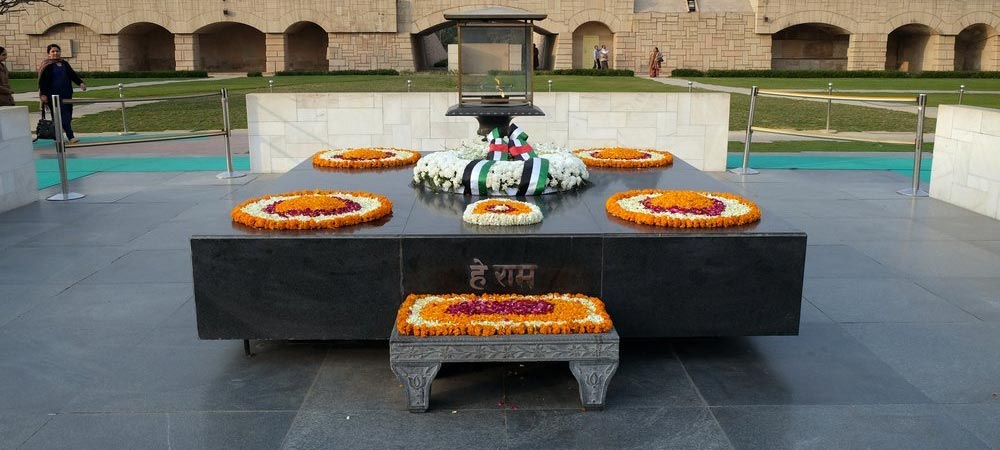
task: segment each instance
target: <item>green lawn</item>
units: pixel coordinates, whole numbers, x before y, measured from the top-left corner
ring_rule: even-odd
[[[113,85],[120,83],[128,84],[129,83],[173,80],[188,80],[181,78],[88,78],[84,80],[88,87],[93,87]],[[37,79],[10,79],[12,90],[16,93],[33,92],[37,92],[38,88],[38,83]],[[112,90],[115,96],[117,96],[117,90]]]
[[[415,91],[450,92],[457,90],[455,77],[442,74],[408,74],[399,76],[289,76],[275,77],[274,92],[406,92],[406,79],[412,80],[411,90]],[[128,108],[129,129],[137,131],[188,130],[221,129],[221,115],[217,99],[198,99],[142,105]],[[130,96],[155,96],[213,92],[224,87],[230,90],[231,119],[234,128],[246,128],[245,94],[257,92],[268,92],[267,85],[268,78],[238,78],[224,80],[139,87],[129,90]],[[553,91],[598,92],[678,92],[687,90],[639,78],[617,77],[546,76],[534,79],[536,92],[548,91],[548,79],[553,80]],[[122,126],[119,112],[103,112],[74,120],[74,130],[81,132],[96,132],[117,130]],[[91,98],[117,98],[117,92],[94,91],[85,95]]]
[[[406,80],[412,80],[412,91],[452,92],[456,90],[456,77],[439,73],[413,73],[396,76],[289,76],[275,77],[274,92],[403,92],[407,90]],[[187,100],[135,106],[128,109],[129,129],[140,131],[221,129],[221,116],[217,99],[209,99]],[[224,87],[231,91],[230,108],[234,128],[246,128],[245,94],[266,91],[269,78],[236,78],[230,79],[129,88],[128,95],[138,97],[214,92]],[[536,93],[548,90],[547,80],[553,80],[553,92],[684,92],[687,88],[670,86],[644,79],[628,77],[543,76],[534,78]],[[821,130],[825,125],[826,104],[777,98],[760,98],[754,124],[767,127]],[[848,105],[834,105],[831,128],[843,131],[914,131],[916,119],[914,114]],[[85,116],[74,121],[74,129],[83,132],[113,131],[120,129],[120,113],[113,111]],[[750,98],[745,95],[731,95],[730,130],[745,129]],[[999,96],[966,96],[966,103],[986,106]],[[87,92],[76,97],[117,98],[117,90]],[[931,118],[927,124],[927,130],[933,130],[934,122]],[[887,81],[882,79],[864,79],[870,83]],[[888,81],[926,81],[937,82],[942,80],[905,80]],[[938,98],[946,102],[947,95],[939,93]]]

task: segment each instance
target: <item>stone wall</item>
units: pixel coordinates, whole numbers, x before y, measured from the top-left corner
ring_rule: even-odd
[[[324,148],[337,148],[375,146],[394,146],[426,151],[438,150],[476,139],[477,121],[471,117],[445,117],[446,109],[457,102],[456,93],[329,93],[323,94],[289,93],[285,94],[249,94],[247,100],[251,167],[254,172],[285,172]],[[534,100],[547,116],[515,118],[515,122],[527,130],[533,142],[550,142],[573,149],[577,148],[615,145],[666,149],[697,168],[708,171],[724,171],[728,139],[729,94],[714,93],[537,93]]]
[[[788,0],[750,1],[748,6],[725,10],[726,3],[715,3],[716,8],[690,13],[671,8],[642,8],[637,13],[635,0],[501,0],[489,4],[514,7],[548,14],[548,19],[537,23],[538,33],[552,36],[553,68],[562,69],[579,65],[580,42],[575,47],[573,39],[586,31],[580,28],[589,23],[603,24],[612,35],[603,37],[612,49],[611,67],[645,71],[649,52],[657,45],[667,54],[665,70],[681,67],[700,68],[767,68],[771,66],[771,35],[791,26],[810,23],[828,24],[845,30],[851,34],[846,64],[848,69],[884,69],[888,33],[910,23],[926,25],[931,36],[921,64],[924,69],[940,70],[954,67],[954,37],[967,28],[980,23],[1000,31],[1000,3],[990,0],[890,0],[877,2],[857,0]],[[31,70],[38,64],[46,43],[60,38],[74,42],[79,51],[74,65],[87,70],[115,70],[119,65],[118,33],[133,24],[148,23],[162,27],[175,35],[175,62],[178,69],[195,68],[200,60],[192,51],[190,36],[220,23],[242,23],[268,35],[281,35],[300,22],[313,22],[329,35],[329,67],[339,69],[414,68],[411,39],[445,22],[443,14],[481,6],[461,0],[347,0],[327,3],[302,0],[272,0],[212,2],[189,0],[77,0],[60,10],[44,4],[31,5],[27,13],[0,15],[0,41],[10,52],[9,66],[15,70]],[[996,68],[999,60],[995,44],[981,65]],[[284,66],[287,62],[271,54],[266,61],[269,67]],[[123,54],[120,59],[131,63],[133,55]],[[308,64],[312,61],[296,60],[296,64]],[[121,51],[128,52],[135,46],[127,46]]]
[[[27,107],[17,106],[13,107],[0,107],[0,213],[38,200],[38,191],[36,171],[30,132]]]
[[[933,162],[929,196],[1000,220],[1000,110],[956,105],[941,105],[938,111]]]
[[[632,69],[639,73],[647,73],[649,56],[654,46],[659,47],[665,59],[661,69],[665,74],[676,68],[721,69],[739,68],[744,69],[769,69],[771,64],[770,35],[760,35],[754,33],[754,15],[745,13],[686,13],[682,14],[645,13],[636,15],[634,33],[625,38],[620,48],[624,55],[623,68]]]

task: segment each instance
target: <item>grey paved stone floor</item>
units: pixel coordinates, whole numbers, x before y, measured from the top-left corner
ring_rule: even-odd
[[[888,172],[771,170],[744,180],[733,174],[713,174],[762,204],[765,214],[778,214],[810,233],[800,336],[623,342],[621,368],[612,382],[605,412],[580,412],[575,383],[565,364],[446,365],[434,386],[432,412],[418,416],[406,412],[401,389],[389,370],[386,344],[255,343],[256,358],[246,359],[238,341],[199,341],[196,335],[188,241],[190,234],[220,232],[207,217],[225,213],[235,202],[267,191],[268,176],[253,176],[229,182],[216,180],[213,173],[97,174],[75,181],[72,188],[89,196],[73,203],[37,203],[0,215],[0,449],[348,449],[430,448],[843,449],[1000,449],[1000,222],[930,199],[907,199],[893,192],[909,185],[907,178]]]

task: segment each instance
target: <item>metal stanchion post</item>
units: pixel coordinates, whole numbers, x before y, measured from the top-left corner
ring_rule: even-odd
[[[832,99],[828,99],[827,109],[826,122],[826,126],[825,128],[826,132],[830,132],[830,126],[832,106]],[[832,82],[828,84],[828,94],[832,96],[833,90],[833,86]]]
[[[274,81],[275,80],[272,79],[268,80],[268,86],[269,92],[272,92],[273,94]]]
[[[548,86],[548,92],[552,93],[552,84],[553,82],[550,78],[547,82]]]
[[[127,131],[126,109],[124,100],[122,100],[121,103],[122,125],[122,132],[118,133],[120,135],[134,135],[135,133]],[[118,83],[119,98],[124,99],[124,92],[123,94],[124,87],[123,83]]]
[[[231,142],[231,127],[229,109],[229,103],[228,90],[222,87],[221,94],[221,98],[223,117],[223,124],[225,135],[227,172],[218,173],[217,178],[222,179],[226,179],[242,177],[247,174],[234,171],[232,159]]]
[[[59,95],[52,95],[50,99],[52,107],[52,115],[55,132],[55,144],[57,153],[60,179],[61,192],[48,197],[47,200],[54,201],[60,201],[73,200],[85,197],[85,195],[69,191],[68,182],[68,173],[65,155],[65,141],[63,138],[63,128],[61,122],[62,117],[61,110],[61,99]]]
[[[965,85],[960,85],[959,93],[958,104],[960,105],[962,104],[965,91]]]
[[[928,192],[920,190],[920,173],[924,132],[925,113],[927,98],[927,94],[918,94],[917,103],[917,130],[915,140],[912,187],[910,188],[897,191],[898,194],[914,197],[928,197]]]
[[[755,108],[755,104],[758,93],[758,86],[752,86],[750,96],[750,101],[748,122],[746,132],[746,137],[744,149],[744,153],[742,166],[739,168],[730,169],[729,172],[744,175],[752,175],[757,174],[760,172],[749,167],[749,155],[753,130],[752,131]]]
[[[693,83],[692,81],[688,81],[688,91],[690,94],[693,90]]]
[[[409,79],[406,81],[407,85],[407,92],[411,92],[412,80]]]

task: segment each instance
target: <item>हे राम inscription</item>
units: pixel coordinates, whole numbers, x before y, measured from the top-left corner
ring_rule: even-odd
[[[510,288],[516,287],[529,289],[534,287],[535,275],[537,268],[537,264],[496,264],[492,266],[492,272],[495,280],[501,287]],[[484,290],[488,283],[487,273],[490,269],[489,265],[485,264],[478,258],[473,258],[473,264],[469,265],[470,273],[469,286],[476,290]]]

